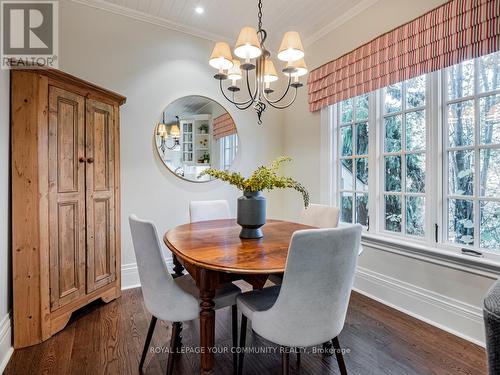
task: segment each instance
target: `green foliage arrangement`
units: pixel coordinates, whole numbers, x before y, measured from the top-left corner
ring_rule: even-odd
[[[290,177],[280,176],[277,174],[282,163],[291,161],[292,159],[288,157],[279,157],[267,166],[261,166],[257,168],[249,178],[245,178],[238,172],[232,172],[209,168],[203,171],[199,176],[207,175],[226,182],[244,192],[254,192],[267,190],[291,188],[301,193],[306,208],[309,204],[309,194],[302,184]]]

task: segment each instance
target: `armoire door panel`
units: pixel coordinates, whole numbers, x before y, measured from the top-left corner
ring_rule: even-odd
[[[111,222],[110,213],[110,199],[96,199],[94,202],[94,216],[95,220],[94,224],[94,248],[100,250],[95,252],[94,263],[94,277],[96,282],[101,280],[111,275],[110,258],[111,258],[110,239],[111,235],[110,231],[111,227],[110,220]]]
[[[110,147],[112,147],[112,143],[110,143],[110,131],[113,131],[109,124],[110,118],[110,113],[99,108],[94,108],[94,121],[92,135],[93,139],[94,181],[94,191],[108,191],[110,184],[110,162],[112,162],[111,157]]]
[[[59,272],[59,298],[63,298],[73,293],[78,291],[78,249],[79,245],[78,243],[77,228],[84,224],[79,222],[79,201],[58,203],[58,214],[57,218],[58,224],[58,248],[62,250],[58,252]]]
[[[85,102],[84,97],[49,85],[49,95],[48,150],[49,210],[50,298],[52,311],[57,309],[85,294],[85,165],[79,162],[80,157],[85,156],[85,132],[84,128]]]
[[[81,153],[81,143],[78,137],[78,121],[77,117],[79,113],[78,107],[78,103],[72,100],[59,96],[57,102],[57,160],[58,180],[57,184],[59,193],[70,192],[77,192],[79,187],[78,165],[79,153]]]
[[[88,99],[86,103],[86,155],[87,161],[86,172],[87,178],[86,183],[87,205],[87,292],[93,291],[116,280],[115,227],[115,201],[114,146],[115,142],[114,137],[115,131],[114,107],[110,105],[93,100]]]

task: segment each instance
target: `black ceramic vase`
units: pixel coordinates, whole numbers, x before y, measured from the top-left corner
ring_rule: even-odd
[[[237,207],[237,222],[242,228],[240,234],[240,238],[251,239],[256,239],[264,237],[261,227],[266,223],[266,200],[260,191],[257,192],[244,192],[244,195],[238,198]]]

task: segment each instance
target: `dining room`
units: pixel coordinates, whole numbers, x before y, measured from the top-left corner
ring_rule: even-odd
[[[500,2],[496,0],[254,0],[245,2],[224,0],[2,0],[1,6],[0,133],[0,256],[0,373],[7,375],[42,374],[212,374],[223,375],[308,374],[412,375],[423,374],[500,374],[500,152]]]

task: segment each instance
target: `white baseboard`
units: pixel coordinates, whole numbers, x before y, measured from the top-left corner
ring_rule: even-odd
[[[137,266],[134,262],[130,264],[126,264],[122,265],[121,272],[121,290],[125,290],[133,288],[140,287],[140,281]]]
[[[141,285],[138,271],[136,262],[122,265],[121,272],[121,289],[124,290],[140,287]],[[173,262],[172,258],[166,258],[167,267],[169,268],[170,272],[173,272]]]
[[[4,371],[7,365],[14,350],[12,344],[12,334],[10,312],[0,322],[0,375]]]
[[[358,267],[355,281],[354,290],[366,296],[398,310],[402,312],[483,347],[485,346],[483,317],[481,308],[451,298],[437,293],[390,277],[367,269],[362,267]]]

